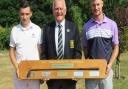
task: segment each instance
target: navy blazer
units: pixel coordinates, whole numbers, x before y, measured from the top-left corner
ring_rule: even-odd
[[[77,28],[75,24],[67,20],[65,20],[65,38],[64,53],[64,59],[80,59],[82,55],[81,50],[81,46],[79,33]],[[55,40],[55,29],[56,23],[54,22],[56,21],[52,22],[46,25],[43,30],[43,43],[41,48],[42,48],[41,60],[42,59],[57,59],[56,47]]]

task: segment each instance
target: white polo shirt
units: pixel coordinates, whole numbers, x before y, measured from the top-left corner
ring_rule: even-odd
[[[39,60],[39,58],[38,45],[41,44],[41,31],[40,27],[31,22],[30,23],[30,24],[28,28],[27,29],[21,26],[21,24],[18,25],[13,27],[11,32],[10,39],[10,47],[15,47],[16,49],[16,59],[18,64],[21,60]]]

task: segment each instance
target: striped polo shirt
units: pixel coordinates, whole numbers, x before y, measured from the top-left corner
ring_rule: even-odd
[[[104,17],[104,18],[102,22],[99,22],[94,19],[95,18],[90,19],[87,23],[84,24],[83,33],[83,39],[82,37],[83,43],[83,47],[86,48],[88,47],[88,57],[92,59],[105,59],[109,62],[112,52],[112,45],[118,45],[119,43],[118,36],[118,32],[117,25],[114,21],[110,19],[105,16]]]

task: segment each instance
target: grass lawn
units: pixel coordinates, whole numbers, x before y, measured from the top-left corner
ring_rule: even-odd
[[[12,75],[13,77],[13,71],[14,73],[13,67],[11,63],[9,58],[8,51],[0,51],[0,89],[14,89],[13,84],[13,79]],[[120,67],[121,74],[120,75],[120,79],[114,79],[114,89],[128,89],[128,53],[125,53],[121,54],[120,58],[121,62]],[[82,79],[78,81],[77,85],[77,89],[84,89],[84,80]],[[41,89],[47,89],[47,87],[45,83],[41,85]],[[114,64],[113,68],[115,69],[116,64],[115,66]]]

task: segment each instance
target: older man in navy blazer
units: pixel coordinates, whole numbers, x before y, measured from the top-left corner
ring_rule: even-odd
[[[69,21],[65,19],[66,11],[66,7],[65,0],[54,0],[53,3],[53,14],[56,20],[46,25],[44,30],[43,33],[43,38],[42,51],[43,49],[42,59],[48,59],[46,60],[53,59],[57,60],[74,59],[80,59],[82,54],[81,53],[81,47],[79,33],[77,28],[75,24],[74,23]],[[52,79],[47,81],[48,89],[76,89],[76,81],[75,81],[71,79]]]

